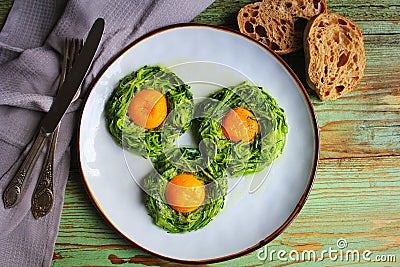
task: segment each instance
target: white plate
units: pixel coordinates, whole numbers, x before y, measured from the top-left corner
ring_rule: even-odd
[[[82,115],[79,134],[79,153],[82,172],[89,194],[102,214],[120,234],[133,243],[145,250],[161,257],[183,262],[214,262],[230,259],[250,252],[269,242],[283,231],[297,215],[304,204],[311,189],[317,166],[319,150],[319,136],[317,123],[310,100],[300,81],[280,58],[256,42],[236,32],[217,27],[194,24],[182,24],[161,29],[146,36],[135,42],[121,53],[113,62],[106,67],[95,83],[85,105]],[[143,192],[136,182],[144,177],[151,167],[146,160],[125,152],[113,141],[106,128],[104,118],[104,106],[111,93],[117,85],[120,78],[145,65],[161,65],[170,68],[186,82],[190,84],[195,97],[206,96],[209,92],[224,86],[236,85],[246,79],[262,86],[271,94],[284,109],[287,116],[289,131],[284,152],[274,163],[266,180],[254,195],[248,192],[249,180],[243,179],[231,181],[231,187],[226,199],[226,205],[210,224],[198,231],[182,234],[169,234],[154,225],[143,204],[142,197]]]

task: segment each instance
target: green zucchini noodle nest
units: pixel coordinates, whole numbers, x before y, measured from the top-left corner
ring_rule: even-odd
[[[131,73],[122,78],[106,104],[105,110],[107,127],[114,140],[126,150],[145,157],[153,157],[159,154],[168,147],[173,145],[174,140],[185,132],[188,128],[192,119],[193,111],[193,96],[188,85],[184,83],[181,79],[168,69],[160,66],[145,66]],[[158,127],[153,129],[146,129],[134,123],[127,113],[129,105],[136,93],[145,89],[152,89],[160,91],[166,98],[167,102],[168,123],[166,127],[162,124]],[[168,138],[161,139],[162,134]],[[168,114],[173,110],[173,114]]]
[[[144,179],[143,186],[146,193],[144,202],[149,214],[156,225],[164,229],[170,233],[181,233],[198,230],[208,224],[220,211],[223,207],[228,185],[225,173],[219,169],[217,165],[213,164],[206,168],[200,167],[193,163],[199,156],[199,151],[196,149],[184,149],[183,154],[168,155],[172,157],[180,157],[179,166],[173,164],[166,158],[165,154],[159,156],[157,163],[159,164],[158,171],[155,170]],[[193,211],[182,213],[175,210],[167,203],[165,195],[166,187],[169,181],[177,175],[182,173],[190,173],[195,175],[205,186],[205,199],[202,205]],[[172,153],[179,151],[175,149],[170,151]]]
[[[263,88],[244,82],[239,85],[220,89],[194,107],[193,96],[189,86],[170,70],[160,66],[144,66],[122,78],[105,105],[105,119],[108,130],[115,141],[124,149],[137,155],[150,158],[153,169],[144,179],[140,185],[144,192],[144,203],[150,216],[156,225],[171,233],[181,233],[197,230],[208,224],[220,211],[223,207],[228,188],[227,173],[232,177],[241,176],[261,171],[282,153],[286,140],[288,129],[284,112],[274,99]],[[138,92],[149,89],[161,92],[167,100],[167,116],[160,126],[153,129],[147,129],[138,125],[130,118],[128,111],[131,101]],[[172,208],[167,202],[165,192],[168,184],[176,175],[185,173],[192,174],[204,184],[205,196],[203,203],[196,209],[188,212],[180,212]],[[245,108],[253,113],[258,124],[258,132],[251,142],[232,142],[225,136],[222,126],[222,121],[227,112],[238,107]],[[179,147],[175,142],[189,127],[193,127],[193,134],[198,147]]]
[[[203,101],[196,107],[195,116],[198,121],[198,134],[200,139],[208,139],[207,146],[216,147],[216,163],[226,169],[232,177],[241,176],[261,171],[281,154],[285,145],[288,128],[286,121],[286,117],[282,108],[277,104],[276,100],[261,87],[253,85],[246,81],[236,86],[221,89],[209,96],[210,98]],[[222,120],[227,112],[238,107],[242,107],[252,112],[258,121],[259,131],[251,142],[233,142],[226,138],[222,128]]]

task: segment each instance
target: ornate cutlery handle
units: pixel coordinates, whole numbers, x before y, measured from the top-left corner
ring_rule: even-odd
[[[35,189],[32,196],[31,205],[31,209],[34,217],[37,219],[46,215],[49,213],[53,206],[54,198],[53,190],[54,160],[54,156],[57,138],[59,128],[57,127],[55,131],[51,134],[50,139],[50,143],[46,153],[45,159],[37,182]]]
[[[47,135],[40,130],[28,154],[15,175],[7,186],[3,194],[3,200],[5,208],[9,208],[13,207],[18,204],[21,200],[25,191],[27,182],[31,174],[37,160],[44,145]]]
[[[34,217],[37,219],[46,215],[49,213],[53,206],[54,200],[54,158],[59,128],[59,124],[53,133],[49,136],[50,142],[36,186],[31,199],[31,209]],[[66,77],[70,70],[83,45],[83,39],[69,39],[65,39],[63,59],[58,90],[62,85]],[[80,96],[80,87],[76,93],[72,101],[73,102]]]

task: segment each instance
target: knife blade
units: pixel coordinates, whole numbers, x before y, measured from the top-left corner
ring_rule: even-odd
[[[26,189],[26,185],[41,151],[49,135],[54,131],[61,120],[72,101],[88,70],[91,64],[100,42],[104,29],[104,20],[100,18],[95,21],[88,34],[84,45],[73,66],[60,89],[48,113],[44,116],[39,125],[39,131],[28,154],[16,173],[7,186],[3,193],[3,200],[5,208],[11,208],[18,204],[21,200]]]

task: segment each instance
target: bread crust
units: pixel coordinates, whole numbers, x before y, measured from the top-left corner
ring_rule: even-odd
[[[327,12],[327,7],[326,0],[263,0],[262,2],[258,2],[244,6],[239,12],[237,17],[239,29],[241,32],[260,42],[271,49],[278,54],[287,54],[301,49],[303,45],[303,31],[306,24],[310,19],[318,14]]]
[[[338,98],[353,90],[364,75],[366,60],[363,35],[359,28],[350,20],[340,15],[332,13],[325,13],[317,16],[308,22],[304,35],[304,46],[306,66],[306,77],[308,85],[316,92],[321,100],[333,100]]]

